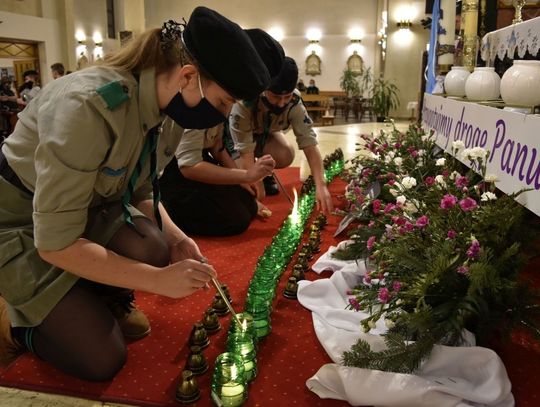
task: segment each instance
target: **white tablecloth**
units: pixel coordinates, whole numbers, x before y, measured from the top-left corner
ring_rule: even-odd
[[[538,54],[540,47],[540,16],[521,23],[516,24],[488,33],[482,38],[481,49],[481,59],[487,62],[488,66],[492,66],[497,56],[502,60],[506,55],[513,60],[515,51],[517,50],[519,58],[523,58],[527,51],[534,56]]]
[[[380,321],[368,335],[360,331],[360,322],[367,314],[345,310],[347,303],[347,290],[355,286],[366,272],[364,264],[353,262],[332,262],[328,252],[314,265],[314,270],[331,269],[335,272],[329,279],[323,279],[312,282],[304,281],[299,282],[298,297],[300,303],[311,311],[317,337],[329,355],[335,363],[323,365],[314,376],[307,380],[306,386],[322,398],[331,398],[345,400],[354,405],[425,407],[447,407],[482,406],[513,407],[514,401],[505,368],[500,359],[493,351],[480,347],[456,347],[436,346],[429,359],[422,366],[418,374],[400,374],[357,368],[345,367],[340,364],[342,353],[350,348],[360,337],[368,341],[374,350],[384,349],[384,342],[380,334],[386,331],[384,323]]]

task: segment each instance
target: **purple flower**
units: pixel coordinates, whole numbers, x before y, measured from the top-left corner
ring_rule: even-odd
[[[455,181],[455,185],[459,188],[467,187],[469,182],[468,178],[465,176],[457,176]]]
[[[367,241],[367,246],[368,250],[372,250],[373,247],[376,240],[376,236],[370,236]]]
[[[390,294],[388,288],[384,287],[383,287],[379,289],[378,298],[381,303],[385,304],[389,301],[390,297]]]
[[[397,281],[394,281],[392,287],[394,292],[399,292],[401,290],[402,286],[401,282]]]
[[[450,194],[445,194],[440,203],[441,208],[446,210],[450,209],[456,205],[458,201],[458,199],[454,196]]]
[[[454,239],[457,235],[457,232],[453,230],[449,230],[447,233],[447,237],[450,239]]]
[[[395,143],[394,146],[394,148],[398,149],[402,147],[402,144],[398,142],[399,143]]]
[[[474,210],[477,206],[477,204],[475,200],[469,197],[462,199],[459,203],[460,206],[463,211],[466,212]]]
[[[367,273],[364,277],[363,282],[366,286],[367,285],[371,284],[371,276],[368,274]]]
[[[461,274],[465,275],[469,273],[469,268],[467,266],[461,265],[463,266],[458,267],[457,271],[460,275]]]
[[[422,228],[426,227],[429,223],[429,218],[426,216],[424,215],[417,219],[417,220],[415,224],[417,228]]]
[[[360,304],[357,300],[356,298],[349,298],[349,300],[348,300],[351,307],[357,311],[359,311],[361,309],[361,305]]]
[[[469,258],[474,259],[478,256],[480,249],[480,245],[479,241],[475,239],[472,242],[466,253]]]

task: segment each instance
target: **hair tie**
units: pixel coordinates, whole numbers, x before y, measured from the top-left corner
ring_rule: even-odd
[[[183,23],[179,23],[173,20],[169,20],[165,22],[164,21],[161,31],[160,35],[161,41],[164,45],[174,43],[172,42],[178,41],[181,37],[182,32],[186,24],[185,20],[183,20]]]

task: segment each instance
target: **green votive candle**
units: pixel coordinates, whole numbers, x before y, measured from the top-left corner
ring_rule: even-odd
[[[229,334],[227,343],[227,351],[240,355],[244,363],[245,378],[247,383],[255,378],[257,374],[256,357],[256,349],[254,339],[247,333],[239,332]]]
[[[215,369],[212,381],[212,396],[216,404],[228,407],[237,407],[242,405],[247,398],[247,392],[245,376],[244,363],[239,355],[230,352],[226,352],[219,355],[216,359]]]

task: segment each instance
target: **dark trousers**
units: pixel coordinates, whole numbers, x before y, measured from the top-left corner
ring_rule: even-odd
[[[254,197],[247,191],[239,185],[214,185],[190,180],[184,177],[178,168],[176,160],[173,159],[166,168],[160,180],[160,187],[162,202],[175,224],[186,233],[191,234],[213,236],[227,236],[239,234],[246,230],[257,213],[257,205]]]

